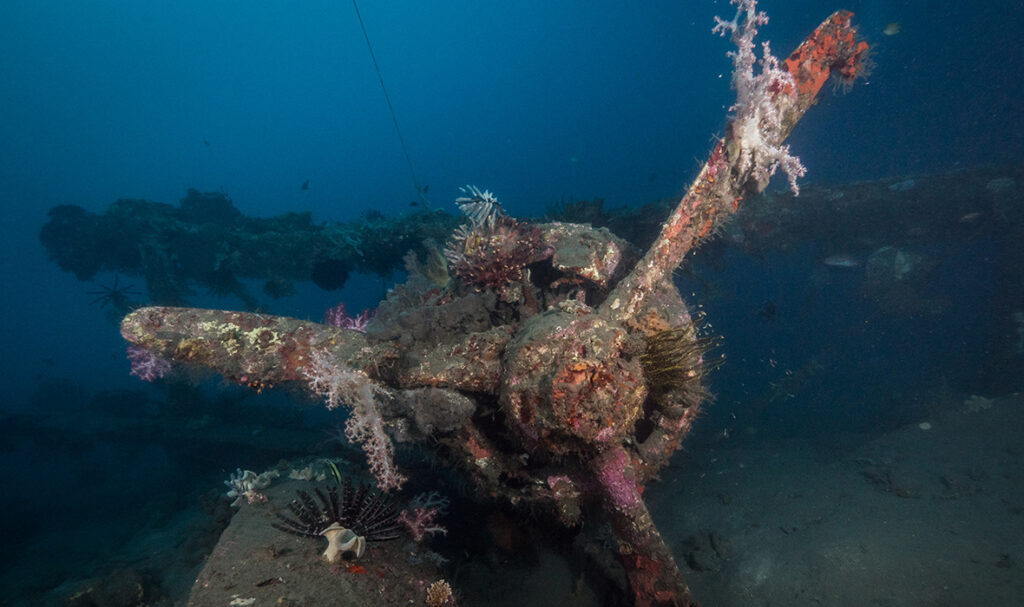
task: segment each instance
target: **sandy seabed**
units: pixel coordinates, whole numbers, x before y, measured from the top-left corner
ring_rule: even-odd
[[[977,398],[935,409],[930,417],[883,434],[839,437],[835,442],[780,441],[747,428],[744,437],[723,438],[716,444],[680,454],[662,482],[650,485],[644,495],[693,592],[705,607],[800,606],[1020,606],[1024,598],[1024,447],[1019,440],[1024,423],[1024,399],[1017,396],[993,400]],[[540,548],[528,565],[511,561],[506,569],[462,564],[455,581],[462,605],[564,605],[581,606],[609,604],[602,592],[583,587],[571,556],[559,556]],[[418,581],[438,575],[420,571]],[[216,604],[194,599],[192,605]]]
[[[727,440],[718,448],[691,453],[677,470],[666,471],[666,482],[650,488],[647,501],[697,598],[707,607],[802,605],[1013,606],[1024,604],[1024,447],[1024,400],[1018,395],[1000,399],[973,398],[912,424],[876,437],[850,437],[828,447],[767,439],[761,448],[755,440],[740,441],[746,445],[732,448]]]
[[[704,607],[901,606],[1017,607],[1024,604],[1024,397],[991,398],[975,397],[934,406],[924,418],[884,432],[788,441],[759,429],[738,426],[714,440],[692,436],[659,481],[645,488],[647,503],[695,596]],[[176,510],[177,504],[136,513],[138,520],[116,515],[102,528],[68,528],[0,574],[0,605],[214,607],[255,599],[250,605],[422,605],[426,586],[442,577],[450,579],[462,606],[619,606],[617,595],[594,586],[579,551],[552,551],[528,517],[506,524],[505,532],[521,531],[526,543],[512,553],[485,546],[469,559],[447,550],[445,566],[425,558],[429,549],[403,540],[371,546],[357,568],[327,565],[320,557],[323,540],[292,537],[273,528],[271,510],[286,503],[302,483],[282,480],[269,489],[271,504],[241,506],[211,552],[203,526],[210,516]],[[155,600],[141,590],[144,581],[135,571],[157,571],[165,593]],[[74,572],[88,568],[76,562],[91,562],[102,572],[112,563],[125,568],[102,579],[84,580]],[[122,547],[103,555],[85,550],[99,541]],[[29,578],[52,589],[42,594],[25,591]],[[59,539],[61,568],[55,568],[53,547]],[[482,519],[466,525],[488,526]]]

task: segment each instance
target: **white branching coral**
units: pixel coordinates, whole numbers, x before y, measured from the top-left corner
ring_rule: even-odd
[[[268,499],[260,490],[269,486],[273,479],[278,478],[279,474],[276,470],[271,470],[258,474],[251,470],[244,470],[238,469],[224,483],[229,489],[227,497],[235,498],[230,506],[238,506],[244,498],[250,504],[264,503]]]
[[[728,33],[738,49],[727,54],[733,61],[731,84],[737,95],[736,103],[729,110],[734,114],[731,123],[733,141],[738,147],[737,167],[741,174],[749,174],[757,181],[758,189],[763,189],[779,167],[787,174],[790,186],[795,195],[799,193],[797,179],[805,175],[806,169],[797,157],[791,154],[788,145],[780,145],[785,135],[777,101],[780,95],[796,96],[795,82],[790,73],[780,67],[778,59],[772,55],[768,42],[762,43],[762,57],[758,62],[754,49],[754,40],[759,26],[768,22],[767,14],[756,9],[756,0],[730,0],[739,10],[730,22],[717,17],[713,32],[724,36]],[[754,73],[754,64],[759,63],[759,73]]]
[[[387,396],[385,390],[369,378],[364,372],[344,367],[336,363],[325,349],[314,349],[304,372],[311,391],[324,398],[329,410],[344,404],[352,408],[343,433],[350,442],[360,444],[366,454],[370,470],[376,479],[378,487],[383,491],[400,488],[407,478],[399,473],[393,462],[394,447],[384,428],[384,423],[378,408],[377,399]]]

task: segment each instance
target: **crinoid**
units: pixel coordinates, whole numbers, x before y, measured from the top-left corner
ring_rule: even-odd
[[[660,395],[678,390],[681,396],[691,396],[698,400],[710,398],[703,388],[706,373],[720,364],[721,359],[707,358],[708,352],[719,344],[717,337],[698,337],[695,324],[681,328],[673,328],[656,332],[646,337],[646,350],[640,359],[648,386],[651,390]],[[700,322],[702,315],[696,315],[696,323]]]
[[[362,556],[367,542],[392,540],[400,537],[397,513],[391,501],[382,494],[373,492],[364,483],[357,490],[348,478],[341,483],[342,492],[339,497],[338,487],[330,487],[326,493],[319,487],[313,490],[319,505],[307,491],[296,490],[298,498],[291,501],[287,507],[296,518],[290,518],[280,513],[275,513],[281,523],[271,523],[274,528],[302,537],[327,537],[328,545],[322,556],[329,562],[335,563],[341,558],[358,558]]]
[[[132,296],[142,296],[140,292],[134,290],[134,285],[129,284],[121,286],[119,282],[119,276],[115,274],[112,285],[99,285],[99,290],[87,291],[86,294],[96,297],[90,303],[90,305],[99,305],[101,309],[106,307],[109,303],[113,310],[122,315],[128,312],[136,305],[130,298]]]

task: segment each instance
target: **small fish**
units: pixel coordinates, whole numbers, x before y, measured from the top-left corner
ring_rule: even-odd
[[[331,470],[332,476],[339,485],[343,485],[342,477],[338,468],[333,461],[327,460],[327,463]]]
[[[959,223],[968,223],[972,222],[976,220],[981,216],[981,212],[972,212],[964,215],[959,219]]]
[[[656,172],[652,172],[649,177],[649,182],[654,182],[657,178],[657,174]]]
[[[899,34],[901,30],[901,24],[898,22],[890,22],[883,28],[882,33],[887,36],[891,36]]]
[[[306,179],[302,184],[300,188],[300,190],[308,190],[309,186],[310,180]]]
[[[899,192],[903,192],[908,191],[912,189],[916,186],[916,181],[913,179],[907,179],[902,181],[891,184],[888,189],[892,191]]]
[[[821,262],[830,267],[843,268],[854,268],[860,266],[860,261],[850,255],[844,254],[837,254],[827,257]]]
[[[203,141],[204,146],[209,147],[210,147],[211,144],[209,142],[206,138],[203,138],[202,143]]]
[[[424,195],[428,193],[429,189],[429,184],[423,186],[421,191]]]
[[[768,299],[762,306],[758,312],[758,317],[764,322],[773,322],[776,318],[777,312],[777,308],[774,302]]]
[[[409,204],[410,207],[417,207],[419,206],[419,202],[417,201],[410,201]]]

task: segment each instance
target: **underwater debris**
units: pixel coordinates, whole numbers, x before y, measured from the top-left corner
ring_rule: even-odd
[[[764,19],[751,0],[733,0],[740,10],[733,22],[719,21],[718,30],[732,30],[739,46],[734,67],[744,81],[730,126],[642,259],[624,277],[608,276],[608,285],[579,279],[589,265],[563,268],[539,262],[579,242],[570,237],[543,248],[541,236],[561,224],[533,225],[505,216],[491,193],[468,187],[463,204],[468,222],[453,235],[446,253],[456,280],[441,289],[421,277],[391,291],[367,334],[282,317],[177,308],[145,308],[125,317],[121,330],[126,339],[214,369],[233,381],[302,381],[334,405],[347,396],[372,465],[390,464],[386,428],[397,437],[428,443],[465,471],[483,492],[522,507],[542,507],[571,525],[579,508],[600,508],[610,523],[635,605],[697,605],[644,501],[643,489],[667,464],[698,415],[704,366],[692,316],[670,276],[699,243],[716,233],[748,194],[763,190],[772,171],[788,162],[784,140],[832,73],[849,80],[861,73],[866,44],[857,42],[849,11],[837,11],[819,26],[786,62],[763,59],[769,71],[761,81],[749,69],[753,32]],[[333,533],[329,557],[360,548],[360,531],[339,520],[337,498],[321,493],[300,495],[283,530],[306,536]],[[458,424],[441,423],[449,416],[421,416],[420,409],[435,406],[450,412],[465,406]],[[646,352],[654,383],[687,389],[650,390],[642,361]],[[683,374],[666,358],[674,352],[690,357]],[[420,399],[426,387],[448,398]],[[390,480],[373,470],[382,488]],[[592,229],[595,241],[610,237]]]
[[[295,212],[267,218],[243,216],[224,193],[191,191],[176,205],[133,199],[119,199],[103,213],[93,213],[73,204],[52,207],[38,235],[51,260],[83,282],[91,281],[101,270],[144,279],[147,298],[156,305],[186,305],[198,285],[218,296],[237,296],[247,306],[254,307],[257,303],[241,279],[263,280],[265,294],[275,299],[294,293],[293,283],[311,281],[328,291],[342,288],[351,273],[362,272],[385,275],[402,268],[403,256],[411,249],[422,252],[424,239],[445,240],[460,219],[450,214],[425,210],[394,217],[365,218],[354,222],[313,223],[312,214]],[[131,305],[117,311],[126,315]]]
[[[323,554],[324,559],[331,563],[336,563],[341,559],[359,558],[363,556],[367,542],[376,542],[392,540],[400,537],[397,512],[391,501],[382,494],[371,491],[368,485],[362,484],[357,490],[350,479],[345,478],[342,483],[340,496],[337,487],[331,486],[326,493],[320,488],[314,488],[315,502],[307,491],[296,490],[297,498],[289,503],[288,508],[294,519],[275,511],[280,523],[271,523],[274,528],[301,537],[325,537],[329,543]]]

